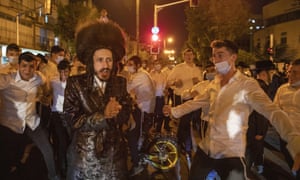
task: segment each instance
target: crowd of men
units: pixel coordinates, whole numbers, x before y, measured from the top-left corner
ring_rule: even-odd
[[[11,179],[22,165],[26,164],[33,145],[39,149],[43,157],[47,170],[49,179],[128,179],[142,172],[145,168],[140,159],[139,152],[143,142],[152,128],[157,133],[171,130],[170,121],[175,118],[179,121],[177,135],[178,150],[187,158],[190,180],[204,179],[212,172],[222,179],[248,179],[251,175],[251,168],[258,173],[263,173],[263,142],[267,129],[272,124],[280,134],[282,150],[295,177],[300,164],[300,103],[300,59],[291,62],[286,72],[286,76],[279,75],[272,61],[258,61],[254,70],[255,77],[249,77],[238,70],[235,64],[238,57],[238,47],[230,40],[216,40],[211,43],[212,53],[211,62],[203,69],[195,64],[195,52],[190,48],[185,49],[182,54],[183,62],[176,65],[171,62],[166,63],[157,59],[148,62],[148,67],[144,65],[144,61],[138,56],[132,56],[124,64],[125,48],[125,40],[123,30],[115,22],[99,20],[82,24],[76,35],[76,57],[71,61],[66,55],[66,51],[59,46],[52,46],[49,56],[27,52],[21,53],[20,48],[15,44],[8,45],[6,55],[10,61],[0,67],[0,179]],[[193,130],[200,138],[200,142],[193,142]],[[131,159],[130,169],[128,165],[128,151]]]

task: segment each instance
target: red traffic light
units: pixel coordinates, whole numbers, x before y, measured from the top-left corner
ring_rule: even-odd
[[[269,47],[267,50],[267,54],[269,55],[273,55],[274,53],[273,48]]]
[[[158,41],[159,40],[159,36],[157,34],[153,34],[151,38],[152,41]]]

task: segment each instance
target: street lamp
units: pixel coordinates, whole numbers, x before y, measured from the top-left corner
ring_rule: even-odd
[[[139,55],[139,18],[140,14],[139,16],[140,6],[140,0],[136,0],[136,43],[137,43],[136,47],[137,51],[137,55]]]
[[[165,38],[163,42],[164,44],[163,45],[164,49],[168,48],[168,44],[172,44],[174,40],[172,37],[168,37],[166,40]]]
[[[174,38],[171,37],[167,38],[167,42],[170,43],[174,42],[173,41],[173,39]]]

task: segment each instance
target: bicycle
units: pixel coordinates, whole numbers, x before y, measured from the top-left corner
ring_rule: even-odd
[[[173,134],[172,132],[164,133],[155,133],[151,132],[148,134],[148,138],[144,141],[143,135],[139,140],[139,143],[141,147],[140,150],[140,159],[142,164],[145,165],[149,164],[156,169],[164,171],[166,171],[174,167],[175,167],[176,164],[178,160],[178,152],[176,138]]]

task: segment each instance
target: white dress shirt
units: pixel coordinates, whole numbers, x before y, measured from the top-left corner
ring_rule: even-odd
[[[169,85],[173,82],[179,79],[182,81],[183,85],[182,87],[178,88],[179,87],[174,87],[174,93],[179,96],[181,95],[184,90],[192,88],[193,84],[194,86],[193,78],[198,78],[199,82],[200,81],[203,79],[202,74],[203,74],[199,67],[198,67],[194,64],[190,65],[184,62],[175,66],[170,73],[167,78],[167,81]]]
[[[52,79],[50,83],[51,85],[53,97],[53,103],[51,107],[51,111],[54,112],[63,112],[64,94],[64,93],[66,86],[66,81],[64,82],[60,81],[60,79]]]
[[[155,87],[155,95],[158,96],[164,96],[164,91],[166,87],[167,83],[167,75],[164,73],[160,71],[160,72],[154,70],[150,72],[150,75],[154,83]]]
[[[195,85],[190,89],[185,90],[181,95],[182,99],[187,100],[194,98],[192,95],[192,92],[195,91],[199,94],[203,93],[202,92],[202,91],[206,91],[206,89],[208,86],[210,82],[209,80],[205,80],[200,82]],[[206,104],[201,107],[202,111],[201,116],[201,120],[208,121],[209,119],[209,103]]]
[[[210,106],[209,117],[209,126],[207,136],[199,144],[200,148],[206,152],[211,158],[238,157],[245,157],[246,138],[246,134],[248,127],[248,118],[250,113],[255,110],[266,117],[277,130],[280,134],[282,138],[288,142],[288,148],[293,157],[300,152],[300,133],[296,132],[287,114],[274,104],[270,100],[268,97],[260,87],[255,79],[247,77],[238,71],[237,71],[227,84],[221,87],[219,78],[218,77],[209,84],[208,87],[192,100],[171,109],[171,113],[174,117],[178,118],[203,106],[207,105],[208,102]]]
[[[153,82],[148,72],[147,72],[141,68],[137,71],[137,73],[132,74],[127,83],[127,90],[132,96],[135,100],[138,106],[141,110],[142,111],[149,113],[153,113],[155,105],[155,98],[156,98],[155,94],[155,90]]]
[[[0,118],[0,124],[9,128],[13,131],[21,134],[24,132],[26,125],[33,130],[37,128],[40,122],[40,118],[36,112],[36,106],[38,87],[44,83],[45,83],[45,78],[40,73],[36,73],[33,78],[28,81],[22,80],[20,76],[19,71],[1,75],[0,76],[0,95],[1,99]]]
[[[279,105],[279,107],[287,113],[290,119],[294,124],[294,125],[299,133],[300,131],[300,88],[296,88],[291,86],[287,83],[279,87],[276,94],[274,99],[274,103]]]

